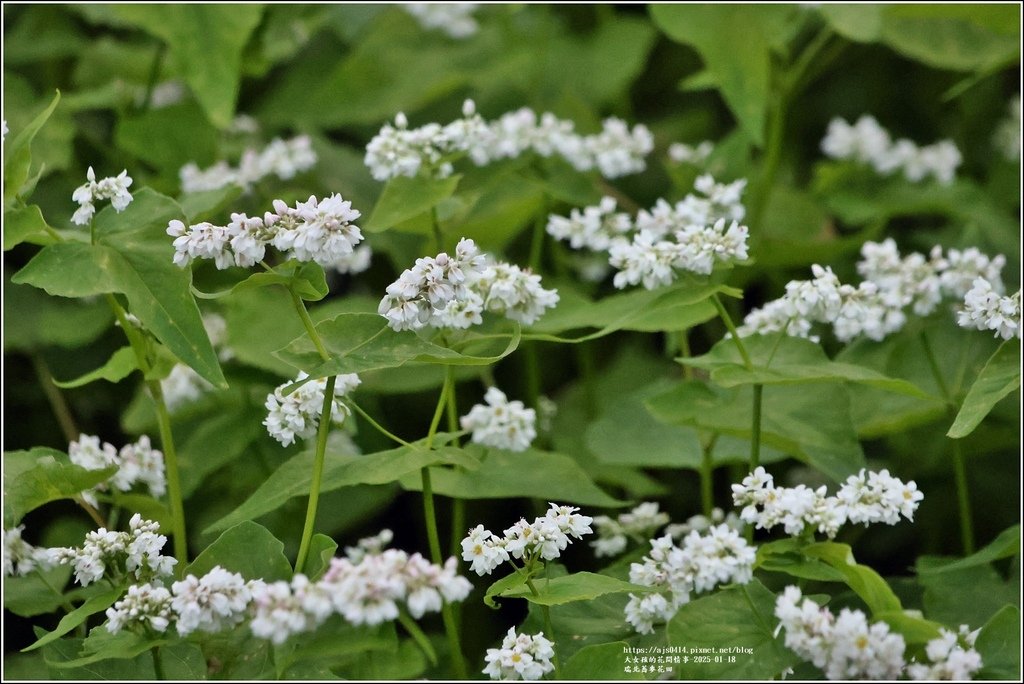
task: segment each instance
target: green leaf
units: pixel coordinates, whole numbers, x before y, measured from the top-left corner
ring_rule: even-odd
[[[136,357],[131,347],[123,347],[115,351],[104,365],[97,369],[72,380],[66,381],[53,380],[57,387],[68,389],[83,386],[100,379],[115,383],[121,381],[137,369]]]
[[[1017,555],[1020,551],[1020,525],[1014,525],[1001,533],[991,542],[975,553],[959,560],[931,569],[919,568],[918,572],[925,575],[960,571],[964,569],[986,565],[997,560]]]
[[[204,680],[208,678],[208,670],[206,658],[198,645],[191,643],[182,642],[161,647],[159,653],[162,662],[164,677],[169,680],[183,681],[188,680]]]
[[[512,322],[512,332],[498,332],[492,335],[482,332],[466,332],[459,341],[450,342],[451,346],[459,345],[468,351],[462,352],[430,342],[418,333],[410,331],[396,332],[390,329],[386,320],[378,314],[360,313],[344,313],[318,323],[316,328],[332,358],[324,363],[307,336],[300,337],[283,349],[275,352],[275,356],[307,372],[310,379],[348,373],[361,373],[366,371],[397,367],[410,364],[490,365],[510,354],[517,348],[521,337],[519,324]],[[501,323],[506,331],[509,325]]]
[[[21,617],[31,617],[53,612],[65,603],[64,595],[55,591],[54,587],[65,587],[72,572],[72,567],[62,565],[49,570],[41,571],[46,580],[35,572],[25,576],[16,576],[5,577],[3,581],[3,592],[4,608]]]
[[[42,289],[52,296],[77,297],[93,296],[118,291],[119,284],[113,269],[123,267],[123,259],[115,250],[99,245],[92,245],[80,242],[63,242],[44,247],[20,270],[11,278],[14,284],[27,284]]]
[[[47,232],[50,228],[43,217],[40,208],[34,204],[9,210],[5,210],[3,220],[3,250],[6,251],[23,242],[32,242],[36,244],[50,244],[56,240]]]
[[[970,435],[999,401],[1021,386],[1020,364],[1020,342],[1013,340],[1006,340],[988,361],[969,390],[955,419],[947,434],[949,438],[958,439]]]
[[[413,178],[401,176],[388,180],[366,224],[366,229],[371,232],[381,232],[428,212],[454,193],[461,177],[457,175],[439,179],[421,175]]]
[[[931,620],[927,620],[914,614],[914,611],[883,612],[874,614],[873,618],[887,623],[893,631],[902,635],[908,644],[919,644],[923,645],[932,640],[939,637],[942,624]]]
[[[536,570],[528,571],[524,568],[516,568],[516,570],[510,574],[493,582],[488,588],[483,599],[484,604],[493,609],[501,607],[494,599],[500,596],[504,593],[525,585],[527,581],[536,575]]]
[[[745,5],[653,5],[650,10],[654,23],[672,39],[690,45],[700,54],[708,73],[712,75],[725,101],[741,126],[755,144],[763,145],[766,114],[771,94],[771,48],[783,28],[782,24],[791,8]]]
[[[998,679],[1019,680],[1021,671],[1020,664],[1021,645],[1020,632],[1020,609],[1014,606],[1006,606],[987,623],[978,636],[975,646],[982,658],[983,668],[977,675],[977,679]]]
[[[93,629],[82,643],[82,653],[80,657],[61,662],[47,661],[49,666],[58,670],[81,667],[109,659],[130,659],[154,648],[171,643],[168,638],[145,635],[125,630],[112,635],[104,625]]]
[[[227,213],[229,209],[244,192],[240,185],[229,185],[217,189],[191,193],[184,193],[175,199],[184,211],[188,224],[194,224],[207,219],[214,219]]]
[[[482,453],[479,468],[473,471],[459,471],[434,468],[431,472],[434,493],[453,498],[466,499],[500,499],[521,497],[539,499],[545,501],[603,507],[619,507],[627,504],[610,496],[595,484],[587,472],[572,458],[562,454],[531,449],[521,452],[511,452],[492,449],[482,449],[473,444],[465,448],[470,453]],[[422,486],[418,472],[402,477],[400,484],[407,490],[419,491]]]
[[[301,298],[307,301],[317,301],[324,298],[329,290],[323,268],[314,262],[298,262],[290,260],[268,272],[255,272],[229,289],[213,293],[203,292],[193,287],[193,294],[202,299],[219,299],[238,292],[275,285],[280,285],[286,288],[294,288]]]
[[[29,124],[19,131],[10,144],[4,146],[4,206],[5,210],[11,206],[17,196],[23,189],[28,180],[31,162],[31,144],[36,135],[52,114],[60,100],[60,91],[56,91],[54,98],[49,105],[32,120]]]
[[[304,569],[307,576],[310,580],[315,581],[328,569],[331,560],[335,555],[339,545],[330,537],[326,535],[317,533],[313,536],[310,543],[309,555],[309,559]]]
[[[291,566],[284,554],[284,544],[277,539],[265,528],[251,521],[245,521],[229,528],[191,562],[185,572],[200,577],[219,565],[226,570],[239,573],[248,580],[263,579],[267,581],[286,580],[292,576]]]
[[[841,573],[845,582],[865,603],[874,615],[902,611],[902,606],[898,598],[882,577],[871,568],[856,563],[850,546],[833,542],[822,542],[806,546],[801,550],[807,556],[820,559]]]
[[[751,371],[746,368],[734,341],[730,339],[722,339],[707,353],[701,356],[679,359],[680,363],[709,371],[711,380],[725,388],[751,384],[774,385],[838,382],[852,382],[924,399],[930,396],[911,383],[904,380],[889,377],[861,366],[829,360],[823,349],[818,344],[804,339],[775,334],[750,336],[743,339],[743,344],[754,366]]]
[[[109,479],[117,470],[113,467],[100,470],[87,470],[71,463],[66,454],[44,447],[38,447],[27,451],[5,452],[3,459],[4,469],[3,494],[4,526],[8,529],[16,525],[27,513],[49,502],[61,499],[73,498],[83,491]]]
[[[802,553],[805,544],[799,539],[793,537],[760,545],[757,549],[757,559],[754,568],[770,572],[780,572],[802,579],[831,582],[844,582],[844,575],[840,572],[816,558],[809,558]]]
[[[627,593],[645,593],[650,591],[649,587],[632,584],[610,576],[586,572],[579,572],[550,579],[537,579],[534,583],[537,589],[537,595],[534,595],[528,586],[519,586],[512,588],[507,588],[500,592],[499,596],[507,598],[523,598],[533,603],[548,606],[558,605],[579,601],[589,601],[606,594]]]
[[[263,429],[258,419],[243,407],[222,407],[218,412],[202,422],[179,446],[178,456],[183,496],[188,497],[201,485],[205,477],[244,454],[248,448],[262,433]]]
[[[813,466],[838,483],[864,467],[864,456],[850,417],[850,403],[846,388],[837,384],[822,384],[813,393],[799,387],[782,385],[764,388],[762,400],[762,443],[787,453]],[[678,383],[673,389],[647,400],[647,407],[657,419],[669,424],[680,424],[749,439],[751,433],[753,394],[749,387],[724,390],[691,381]]]
[[[65,667],[63,664],[78,660],[84,639],[66,638],[47,645],[42,652],[50,677],[60,680],[77,681],[88,680],[99,681],[104,680],[121,681],[133,678],[150,679],[156,678],[151,655],[143,652],[130,659],[106,659],[83,664],[77,663]],[[36,627],[38,636],[42,631]]]
[[[736,292],[717,282],[723,276],[720,272],[709,279],[685,277],[670,286],[653,290],[639,289],[606,297],[596,302],[591,301],[569,288],[561,288],[559,305],[530,327],[526,339],[576,343],[599,338],[619,330],[634,330],[644,332],[685,330],[716,316],[716,311],[708,300],[719,291],[730,294]],[[581,337],[567,338],[560,336],[564,332],[580,328],[600,328],[595,332]]]
[[[449,447],[427,450],[418,444],[373,454],[356,456],[327,451],[320,493],[358,484],[380,485],[396,481],[407,473],[418,473],[421,468],[435,464],[457,464],[467,468],[476,467],[476,460],[460,449]],[[294,497],[309,495],[314,452],[310,450],[296,455],[282,465],[244,502],[228,515],[208,527],[205,533],[218,532],[244,520],[250,520],[275,510]]]
[[[203,167],[216,161],[216,154],[218,138],[217,130],[211,125],[200,107],[193,100],[178,104],[157,108],[152,108],[134,115],[130,114],[119,118],[115,132],[115,142],[119,148],[152,165],[164,175],[177,179],[178,170],[191,161]]]
[[[629,646],[626,642],[617,641],[609,643],[593,645],[582,648],[566,661],[561,670],[561,675],[564,679],[580,681],[637,680],[643,680],[647,678],[638,671],[625,672],[625,656],[628,652]]]
[[[922,603],[926,616],[954,627],[965,623],[975,628],[985,623],[1007,604],[1020,605],[1020,584],[1016,575],[1006,580],[990,565],[978,565],[948,572],[941,571],[957,560],[930,556],[918,556],[915,567],[918,574],[917,582],[923,589]]]
[[[105,610],[114,604],[121,596],[124,590],[122,587],[116,587],[90,598],[77,608],[63,617],[53,631],[48,633],[26,648],[22,649],[23,652],[32,651],[54,641],[67,634],[86,621],[88,617]]]
[[[777,678],[783,671],[799,662],[799,657],[784,647],[782,635],[775,636],[776,621],[774,617],[775,596],[755,579],[745,585],[731,587],[707,596],[700,597],[681,607],[667,626],[668,644],[674,647],[684,647],[692,654],[694,649],[708,648],[707,653],[725,653],[727,649],[734,649],[736,659],[730,663],[726,656],[722,662],[699,663],[693,658],[681,670],[686,677],[698,679],[749,680],[765,680]]]
[[[233,117],[239,88],[242,54],[251,34],[259,23],[263,10],[262,5],[117,5],[108,9],[120,21],[132,24],[163,40],[167,44],[171,61],[190,87],[212,122],[220,128],[228,126]],[[205,36],[203,41],[195,40],[196,36]]]
[[[83,301],[49,296],[36,288],[25,285],[16,285],[8,281],[3,288],[3,306],[5,314],[4,345],[6,349],[29,351],[51,346],[76,348],[92,342],[111,326],[113,315],[107,303],[101,301],[89,303]]]

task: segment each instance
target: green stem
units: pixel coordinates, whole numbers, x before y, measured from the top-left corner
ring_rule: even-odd
[[[759,456],[761,437],[763,384],[753,384],[753,391],[752,422],[751,433],[750,472],[753,472],[759,465]]]
[[[157,680],[166,680],[166,676],[163,665],[162,659],[162,655],[160,652],[160,647],[156,647],[151,650],[155,674]]]
[[[942,371],[935,354],[925,332],[922,330],[920,334],[920,339],[931,371],[938,387],[941,393],[948,405],[953,406],[953,399],[952,394],[946,382]]]
[[[394,441],[404,446],[412,446],[409,442],[395,435],[382,426],[374,419],[368,413],[352,400],[348,399],[345,403],[353,409],[365,420],[373,427],[385,436]]]
[[[188,550],[182,492],[179,469],[170,421],[170,415],[164,399],[160,382],[156,380],[146,382],[155,404],[167,479],[168,496],[171,509],[175,556],[178,561],[178,570],[183,572],[188,560]]]
[[[318,429],[313,471],[306,514],[301,541],[295,567],[296,574],[302,571],[309,552],[309,548],[313,534],[323,473],[327,440],[330,428],[336,381],[336,376],[331,376],[327,380],[324,392],[324,399]]]
[[[29,355],[43,391],[58,422],[65,439],[69,443],[78,439],[80,432],[76,425],[70,409],[62,393],[54,383],[52,375],[41,353],[34,351]]]
[[[700,473],[701,489],[702,511],[704,515],[710,519],[713,508],[713,470],[712,451],[717,435],[714,435],[707,445],[702,445],[702,460]]]
[[[716,292],[711,298],[712,303],[714,304],[721,319],[729,332],[734,343],[742,359],[747,370],[753,370],[753,363],[739,335],[736,327],[731,317]]]
[[[412,618],[402,610],[399,614],[399,621],[409,634],[417,643],[420,648],[433,666],[437,666],[438,660],[437,655],[428,638]]]
[[[546,233],[546,227],[548,219],[548,198],[546,194],[543,197],[541,211],[534,224],[533,231],[531,238],[529,262],[530,269],[535,273],[539,273],[542,263],[543,249]]]
[[[150,66],[143,102],[140,108],[143,112],[147,111],[151,108],[152,102],[152,97],[159,75],[160,70],[166,49],[166,44],[160,40]]]
[[[691,358],[692,354],[689,341],[688,330],[684,330],[678,331],[677,336],[680,356],[685,359]],[[692,380],[694,376],[694,372],[692,367],[688,365],[683,365],[683,376],[685,380]]]
[[[560,664],[557,652],[557,647],[556,638],[550,615],[550,607],[542,604],[541,608],[545,630],[550,641],[552,642],[554,654],[552,660],[554,667],[554,673],[555,679],[560,679]],[[532,594],[536,597],[539,593],[531,579],[527,579],[526,583]]]
[[[443,560],[440,546],[430,471],[428,467],[423,467],[421,471],[421,476],[424,512],[428,542],[432,560],[438,564],[442,564]]]
[[[331,358],[322,340],[317,332],[314,324],[301,298],[293,288],[289,288],[294,307],[302,322],[308,335],[312,341],[322,359],[326,361]]]

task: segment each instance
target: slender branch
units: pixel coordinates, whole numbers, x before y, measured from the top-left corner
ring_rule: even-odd
[[[677,338],[681,357],[689,359],[692,355],[689,339],[688,330],[685,329],[677,332]],[[684,363],[683,368],[683,376],[685,380],[692,380],[694,376],[694,369],[690,366]]]
[[[325,361],[330,360],[330,355],[318,333],[312,320],[302,300],[293,288],[289,288],[294,307],[300,318],[309,336],[321,357]]]
[[[160,382],[153,380],[146,383],[155,404],[167,479],[168,495],[171,511],[175,556],[178,561],[178,572],[183,571],[188,560],[188,550],[185,517],[179,469],[170,421],[170,415],[164,399]]]
[[[346,404],[352,408],[373,427],[385,436],[394,441],[404,446],[412,446],[409,442],[395,435],[382,426],[363,409],[351,399],[347,399]]]
[[[150,66],[150,70],[147,78],[146,89],[141,107],[141,111],[148,111],[152,105],[152,98],[159,75],[160,70],[166,50],[166,45],[163,41],[159,41]]]
[[[753,384],[753,391],[752,421],[751,436],[750,469],[752,473],[759,465],[759,457],[761,437],[762,418],[763,384]]]
[[[167,679],[162,660],[162,655],[160,652],[160,647],[154,647],[151,651],[155,674],[156,679],[161,681]]]
[[[313,535],[324,466],[327,439],[330,428],[336,381],[336,376],[331,376],[327,380],[324,392],[324,397],[317,434],[316,450],[314,457],[314,464],[306,515],[298,554],[295,566],[295,573],[301,573],[308,555],[311,539]]]
[[[52,375],[41,353],[33,350],[30,355],[33,366],[43,391],[57,420],[67,442],[76,441],[80,434],[67,401],[58,387],[54,384]]]
[[[97,509],[91,505],[80,495],[75,497],[74,496],[74,501],[84,510],[98,527],[106,529],[110,529],[114,525],[108,523]]]
[[[432,665],[437,665],[438,661],[437,655],[427,636],[411,617],[403,611],[400,611],[398,619],[400,623],[417,643]]]
[[[544,626],[548,636],[553,645],[556,645],[556,639],[550,615],[550,608],[546,605],[541,605],[542,614],[544,622]],[[554,666],[554,671],[555,679],[560,679],[560,664],[556,649],[553,647],[553,655],[552,662]],[[539,592],[531,579],[527,579],[526,583],[531,592],[535,597],[539,596]]]
[[[734,343],[742,359],[747,370],[753,370],[753,364],[751,358],[743,344],[737,329],[731,317],[717,294],[712,295],[711,300],[716,308],[721,319],[729,332]]]

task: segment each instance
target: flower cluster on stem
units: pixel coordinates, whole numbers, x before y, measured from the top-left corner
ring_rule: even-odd
[[[276,138],[263,149],[246,149],[236,168],[225,161],[220,161],[204,170],[191,162],[180,168],[179,176],[183,193],[194,193],[214,190],[230,185],[237,185],[247,190],[254,184],[269,176],[275,176],[282,180],[292,179],[296,174],[310,169],[317,163],[317,156],[311,145],[311,139],[304,135],[285,140]]]
[[[644,502],[630,511],[619,515],[614,518],[607,516],[595,516],[593,522],[596,529],[597,539],[589,543],[594,549],[595,556],[599,557],[620,555],[626,548],[630,538],[637,540],[650,539],[654,532],[669,522],[669,515],[659,510],[659,505],[655,502]]]
[[[76,581],[84,587],[107,576],[115,580],[128,575],[145,583],[170,575],[177,562],[175,558],[162,555],[162,550],[167,540],[166,536],[159,534],[159,525],[155,522],[143,519],[137,512],[129,521],[129,532],[114,531],[103,528],[87,533],[82,547],[48,549],[49,563],[56,565],[73,565]]]
[[[544,636],[543,632],[532,635],[517,633],[515,627],[511,627],[498,649],[488,649],[485,658],[486,666],[482,672],[495,680],[514,680],[535,681],[554,670],[552,659],[554,655],[553,643]]]
[[[735,505],[743,507],[739,517],[744,521],[766,530],[781,525],[788,535],[801,535],[806,529],[815,530],[833,539],[844,524],[851,523],[896,525],[903,517],[910,521],[924,496],[914,481],[904,482],[890,475],[888,471],[870,472],[863,469],[856,475],[849,476],[834,496],[828,496],[825,485],[814,490],[802,484],[795,487],[777,487],[773,478],[763,467],[758,467],[738,484],[732,485],[732,494]]]
[[[829,124],[827,132],[821,143],[821,149],[829,158],[855,161],[869,165],[880,175],[888,176],[900,171],[908,181],[917,182],[933,177],[940,184],[947,185],[953,182],[956,170],[963,160],[955,144],[949,140],[943,140],[928,146],[919,146],[909,139],[892,140],[891,135],[871,116],[865,115],[852,125],[841,118],[835,118]]]
[[[478,167],[531,152],[544,157],[558,155],[580,172],[596,169],[607,179],[642,172],[646,167],[645,157],[653,150],[653,136],[644,125],[631,127],[625,122],[614,117],[604,120],[600,133],[582,136],[574,132],[574,123],[545,112],[539,117],[533,110],[525,107],[505,114],[491,122],[485,121],[476,111],[475,103],[468,99],[463,106],[463,117],[444,125],[434,122],[410,129],[404,113],[397,114],[394,125],[385,124],[367,146],[364,161],[375,179],[382,181],[401,176],[413,177],[421,173],[444,178],[453,172],[452,161],[467,155]]]
[[[471,569],[479,575],[489,574],[502,563],[514,559],[519,559],[528,564],[536,559],[551,560],[558,558],[572,540],[593,532],[590,526],[594,518],[577,513],[578,508],[551,503],[549,509],[544,516],[538,517],[531,523],[523,519],[504,531],[504,537],[499,537],[479,524],[462,541],[462,559],[471,563]]]
[[[97,505],[96,493],[106,491],[111,487],[123,492],[129,491],[136,485],[145,485],[152,496],[159,498],[166,492],[165,466],[162,452],[153,448],[148,436],[142,435],[137,442],[123,446],[120,450],[105,442],[101,443],[98,436],[81,435],[78,440],[71,442],[68,449],[69,458],[72,463],[88,470],[100,470],[112,467],[118,468],[106,482],[101,483],[90,490],[82,492],[82,497],[93,506]]]
[[[625,610],[626,621],[642,634],[653,633],[654,624],[669,621],[681,606],[689,602],[692,595],[710,591],[719,585],[732,583],[745,584],[751,580],[756,551],[735,529],[723,524],[711,527],[703,534],[693,530],[677,545],[669,534],[651,541],[651,552],[638,563],[631,564],[630,579],[632,583],[654,588],[658,591],[640,595],[630,594]]]
[[[460,423],[463,429],[472,431],[472,442],[479,444],[512,451],[525,451],[536,437],[536,411],[531,408],[526,408],[522,401],[517,400],[509,401],[505,393],[495,387],[489,387],[485,394],[485,404],[475,404],[467,415],[460,417]]]
[[[1013,338],[1021,339],[1021,290],[1010,296],[1001,295],[987,279],[979,277],[974,280],[971,288],[964,296],[963,307],[958,313],[957,321],[959,326],[970,329],[994,331],[996,336],[1006,340]]]
[[[286,395],[284,390],[296,382],[306,380],[309,376],[301,371],[294,381],[282,384],[267,396],[265,404],[268,413],[263,423],[270,435],[284,446],[290,446],[297,438],[310,439],[316,436],[321,413],[323,409],[327,382],[324,378],[307,381]],[[331,421],[337,425],[342,424],[351,412],[341,400],[358,386],[361,382],[358,374],[345,374],[337,376],[331,410]]]
[[[49,550],[42,547],[35,547],[26,542],[22,537],[25,525],[20,525],[14,528],[3,530],[3,573],[5,577],[14,575],[23,576],[28,574],[37,569],[45,570],[53,566]]]
[[[121,212],[134,200],[128,189],[132,184],[133,180],[124,169],[117,177],[107,177],[97,181],[94,169],[90,166],[87,171],[87,182],[76,189],[72,195],[72,200],[80,204],[79,209],[75,211],[72,217],[72,222],[78,225],[88,225],[96,212],[95,203],[104,200],[110,200],[115,211]]]

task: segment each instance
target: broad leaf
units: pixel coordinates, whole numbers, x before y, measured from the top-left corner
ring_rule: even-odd
[[[579,572],[550,579],[540,578],[533,580],[537,591],[535,596],[528,586],[523,585],[505,589],[498,595],[504,598],[523,598],[533,603],[547,606],[558,605],[579,601],[589,601],[606,594],[627,593],[644,593],[651,591],[649,587],[632,584],[610,576],[586,572]]]
[[[206,293],[192,287],[193,294],[202,299],[218,299],[242,291],[277,285],[293,290],[305,301],[318,301],[324,298],[329,291],[323,267],[313,262],[299,262],[290,260],[268,272],[255,272],[229,289],[213,293]]]
[[[45,579],[35,572],[25,576],[12,576],[3,578],[4,609],[22,617],[30,617],[50,613],[61,607],[67,599],[58,591],[66,585],[72,573],[71,566],[62,565],[41,572]]]
[[[901,611],[902,607],[899,600],[882,577],[872,569],[856,562],[848,545],[831,542],[820,542],[803,548],[801,552],[810,557],[820,559],[841,573],[845,582],[865,603],[874,615]]]
[[[711,649],[706,653],[724,653],[726,649],[735,649],[735,658],[722,658],[723,662],[699,662],[691,656],[691,662],[680,669],[686,676],[698,679],[763,680],[774,679],[789,667],[799,662],[799,658],[784,646],[782,634],[776,637],[775,596],[755,579],[745,585],[731,587],[707,596],[700,597],[681,607],[669,623],[667,630],[669,645],[686,647],[689,652],[702,648]]]
[[[229,124],[234,113],[239,86],[243,50],[251,34],[259,23],[264,8],[259,5],[230,6],[226,5],[160,5],[148,6],[118,5],[110,9],[118,20],[138,26],[167,43],[171,59],[214,124],[222,128]],[[201,42],[194,39],[200,35],[205,37]]]
[[[80,606],[63,617],[53,631],[48,633],[22,651],[32,651],[54,641],[67,634],[86,621],[88,617],[105,610],[114,604],[121,596],[124,590],[120,587],[107,590],[101,594],[91,597]]]
[[[1009,579],[1003,578],[995,568],[987,564],[961,568],[945,572],[945,568],[956,563],[955,559],[926,556],[918,556],[915,567],[918,574],[917,582],[923,589],[922,603],[926,616],[951,626],[968,624],[975,628],[982,625],[1008,604],[1020,606],[1020,582],[1014,572]]]
[[[39,207],[35,205],[28,205],[4,212],[3,223],[3,250],[6,251],[23,242],[32,242],[38,244],[50,244],[56,240],[48,231],[49,227],[42,215]]]
[[[428,176],[421,175],[414,177],[399,176],[388,181],[366,225],[366,229],[371,232],[381,232],[430,211],[442,201],[453,194],[461,177],[456,175],[441,179],[435,179]]]
[[[329,568],[331,559],[335,556],[339,545],[331,538],[323,534],[316,534],[311,538],[308,560],[303,571],[310,580],[317,580]]]
[[[783,451],[815,467],[838,483],[864,467],[864,455],[850,419],[850,404],[846,389],[838,384],[823,384],[812,393],[800,387],[782,385],[763,388],[761,429],[762,443]],[[751,435],[753,394],[749,387],[723,390],[692,381],[680,383],[670,390],[647,400],[647,407],[656,418],[669,424],[680,424],[749,439]]]
[[[1001,532],[997,538],[975,553],[959,560],[931,569],[918,569],[919,574],[934,574],[956,572],[964,569],[986,565],[1000,559],[1014,556],[1020,553],[1020,525],[1015,525]]]
[[[123,347],[115,351],[104,365],[97,369],[72,380],[62,382],[54,379],[54,384],[58,387],[66,389],[79,387],[101,379],[114,383],[121,381],[137,369],[136,356],[131,347]]]
[[[60,100],[60,92],[57,91],[51,103],[41,112],[25,127],[19,131],[11,142],[4,146],[4,176],[3,183],[4,205],[5,210],[13,205],[16,197],[23,189],[28,181],[31,162],[31,144],[36,135],[49,118]]]
[[[948,429],[947,436],[956,439],[962,438],[972,433],[998,402],[1012,392],[1020,387],[1021,379],[1020,342],[1012,339],[1004,342],[986,364],[968,392],[952,426]]]
[[[434,493],[453,498],[466,499],[501,499],[523,497],[558,503],[572,503],[589,506],[606,507],[623,506],[627,503],[613,498],[596,485],[586,471],[572,458],[562,454],[531,449],[521,452],[511,452],[493,449],[482,450],[472,445],[465,449],[471,453],[483,452],[479,467],[472,471],[433,468],[431,472]],[[404,476],[399,483],[407,490],[420,491],[423,485],[417,473]]]
[[[372,454],[355,456],[327,451],[321,488],[321,493],[359,484],[379,485],[394,482],[408,473],[418,473],[421,468],[436,464],[457,464],[467,468],[475,467],[477,461],[460,449],[449,447],[428,450],[420,446],[415,445]],[[275,510],[294,497],[309,495],[314,453],[310,450],[298,454],[280,466],[242,505],[207,529],[206,533],[218,532],[244,520],[250,520]]]
[[[483,598],[484,603],[489,607],[495,609],[499,608],[499,604],[495,600],[496,597],[500,597],[505,593],[526,585],[526,582],[536,574],[537,570],[535,569],[531,572],[527,572],[526,568],[516,568],[515,571],[493,582],[487,589]]]
[[[80,657],[60,662],[47,661],[51,668],[60,670],[81,667],[109,659],[130,659],[150,650],[170,643],[170,638],[166,636],[156,637],[125,630],[112,635],[104,625],[93,629],[83,643]]]
[[[612,642],[603,644],[588,646],[581,649],[565,662],[561,670],[561,675],[564,679],[580,681],[637,680],[645,680],[646,676],[640,672],[638,668],[634,668],[629,672],[625,671],[624,657],[630,647],[626,642]]]
[[[51,297],[33,287],[6,282],[3,291],[3,306],[5,315],[4,348],[29,351],[51,346],[78,348],[93,341],[109,328],[114,317],[106,302],[100,301],[90,303],[61,297]]]
[[[987,623],[978,636],[975,646],[982,658],[983,668],[977,675],[977,679],[998,679],[1019,680],[1021,672],[1020,661],[1021,649],[1020,626],[1020,609],[1014,606],[1006,606]]]
[[[3,458],[4,467],[3,496],[4,527],[9,528],[15,526],[26,514],[42,505],[55,500],[73,498],[83,491],[105,481],[117,471],[114,467],[98,470],[87,470],[70,462],[66,454],[44,447],[38,447],[27,451],[5,452]]]
[[[200,577],[219,565],[228,571],[240,573],[247,580],[262,579],[269,581],[290,579],[292,573],[291,566],[283,552],[284,544],[278,540],[265,528],[253,522],[246,521],[233,526],[222,534],[196,558],[186,569],[186,573]]]

